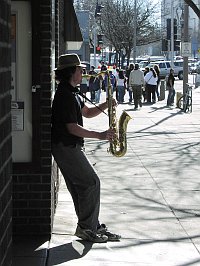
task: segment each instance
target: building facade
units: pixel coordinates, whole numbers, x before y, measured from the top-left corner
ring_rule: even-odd
[[[3,0],[5,1],[0,1],[0,59],[0,126],[0,265],[11,265],[12,259],[12,252],[11,254],[12,246],[12,174],[12,148],[11,125],[11,97],[10,93],[11,81],[11,52],[10,37],[11,33],[10,26],[10,19],[11,5],[10,1]]]
[[[0,109],[0,224],[0,265],[12,265],[12,241],[16,236],[29,235],[45,235],[50,237],[52,229],[55,210],[57,202],[57,193],[59,185],[58,169],[51,155],[51,107],[52,99],[55,89],[55,83],[52,77],[53,70],[56,66],[57,59],[60,54],[67,52],[66,47],[68,41],[76,43],[78,40],[81,44],[82,39],[73,7],[73,0],[42,0],[38,1],[32,0],[17,1],[3,0],[0,3]]]

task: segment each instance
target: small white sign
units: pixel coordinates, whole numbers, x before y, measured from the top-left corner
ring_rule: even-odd
[[[24,102],[12,102],[11,108],[12,120],[12,131],[23,131],[24,129]]]
[[[192,50],[191,47],[191,43],[189,42],[182,42],[181,47],[181,53],[183,57],[190,57],[191,55]]]

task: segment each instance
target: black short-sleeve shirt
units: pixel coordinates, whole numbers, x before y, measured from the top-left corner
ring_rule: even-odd
[[[66,126],[67,123],[76,123],[79,125],[83,126],[83,121],[81,109],[84,107],[84,103],[78,94],[78,89],[73,87],[69,83],[61,82],[58,86],[57,90],[56,90],[52,106],[52,126],[51,130],[52,134],[52,143],[57,143],[61,142],[66,146],[77,144],[83,145],[84,141],[83,137],[79,137],[69,133]]]

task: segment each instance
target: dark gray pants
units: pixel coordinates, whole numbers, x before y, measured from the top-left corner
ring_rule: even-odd
[[[139,104],[141,107],[142,93],[142,86],[140,85],[132,85],[133,95],[135,108],[139,108],[138,107]]]
[[[52,153],[57,164],[65,180],[68,189],[72,197],[74,204],[75,209],[78,219],[78,223],[82,228],[86,229],[90,229],[96,231],[98,223],[98,219],[100,206],[100,181],[93,167],[89,161],[86,156],[83,148],[79,145],[75,146],[65,146],[61,143],[57,144],[52,144]]]

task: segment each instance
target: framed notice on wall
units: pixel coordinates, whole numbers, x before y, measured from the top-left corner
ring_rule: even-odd
[[[12,131],[23,131],[24,129],[24,102],[19,102],[19,101],[17,102],[12,102],[11,108],[12,120]]]

